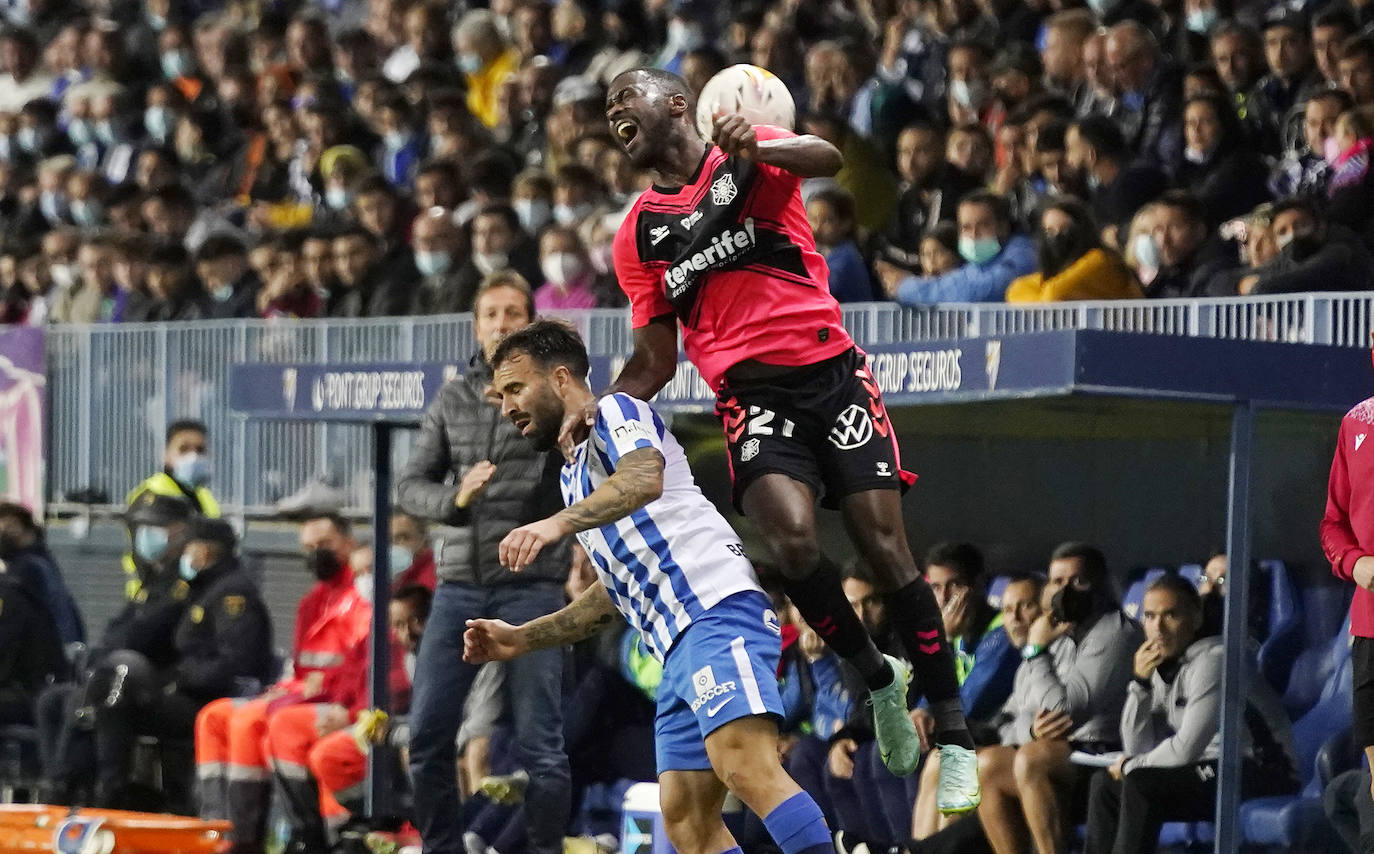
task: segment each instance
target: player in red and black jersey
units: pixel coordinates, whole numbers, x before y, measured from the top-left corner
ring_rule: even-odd
[[[686,354],[717,392],[717,411],[725,424],[737,507],[753,518],[787,578],[785,591],[811,626],[864,675],[872,692],[884,761],[900,776],[911,772],[919,758],[886,700],[895,692],[904,712],[904,665],[878,652],[842,592],[839,568],[822,553],[816,537],[815,501],[840,510],[855,546],[878,575],[887,603],[935,720],[934,742],[942,748],[941,808],[948,813],[972,810],[980,799],[971,739],[961,710],[955,670],[936,601],[922,578],[906,540],[899,495],[915,477],[902,471],[894,431],[865,359],[842,325],[840,307],[829,291],[827,266],[816,250],[799,191],[803,178],[835,175],[844,163],[838,150],[823,140],[768,126],[752,126],[741,116],[720,116],[715,121],[714,144],[703,141],[695,130],[693,97],[683,79],[658,69],[637,69],[616,77],[608,93],[607,116],[612,131],[637,167],[655,172],[655,184],[639,197],[614,240],[616,276],[631,302],[634,352],[609,390],[648,400],[675,374],[679,326]]]

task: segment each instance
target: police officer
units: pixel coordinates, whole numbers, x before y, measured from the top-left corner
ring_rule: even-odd
[[[116,686],[146,684],[152,673],[174,664],[173,633],[189,604],[190,586],[175,572],[195,509],[184,499],[147,492],[137,498],[125,518],[134,546],[132,557],[139,586],[131,601],[108,624],[99,646],[92,652],[78,682],[54,686],[40,695],[37,713],[45,772],[45,797],[49,802],[68,803],[91,782],[95,765],[93,730],[96,709],[105,703]],[[134,659],[114,655],[124,649],[148,661],[145,669]]]
[[[173,663],[154,671],[145,656],[124,649],[112,655],[106,663],[130,668],[121,693],[108,695],[94,718],[100,793],[103,806],[130,806],[124,784],[130,774],[133,745],[139,735],[159,736],[163,765],[175,769],[163,778],[179,781],[166,787],[168,798],[190,791],[193,760],[189,748],[197,713],[208,701],[250,692],[272,677],[272,630],[268,609],[255,583],[241,567],[236,552],[237,540],[231,527],[223,520],[192,516],[177,563],[178,582],[186,584],[190,592],[173,636]]]
[[[208,429],[202,422],[194,420],[177,420],[167,427],[165,436],[163,469],[145,479],[128,494],[126,501],[131,511],[143,497],[150,495],[181,499],[189,504],[194,513],[212,518],[220,518],[221,512],[218,503],[208,487],[213,472],[208,447]],[[126,587],[126,594],[131,598],[138,592],[137,563],[133,554],[127,554],[124,561],[124,569],[131,577]]]
[[[33,719],[33,704],[40,691],[54,680],[65,676],[67,665],[56,623],[45,607],[30,590],[11,577],[0,575],[0,725],[31,724]]]

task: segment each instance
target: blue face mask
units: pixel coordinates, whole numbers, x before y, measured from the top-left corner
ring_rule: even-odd
[[[406,570],[413,564],[414,557],[410,549],[403,546],[393,544],[389,550],[390,569],[393,573]]]
[[[1150,269],[1158,269],[1161,265],[1161,260],[1158,248],[1152,236],[1147,233],[1141,233],[1135,237],[1132,246],[1137,261],[1142,267]]]
[[[1218,11],[1214,8],[1208,9],[1195,9],[1186,14],[1186,25],[1188,30],[1199,35],[1204,35],[1208,33],[1218,18]]]
[[[108,120],[102,120],[95,125],[94,130],[95,135],[98,140],[108,146],[116,143],[117,139],[117,135],[113,124]]]
[[[400,150],[406,146],[410,141],[410,134],[399,131],[393,131],[384,135],[384,145],[390,151],[395,152]]]
[[[151,562],[160,560],[166,553],[168,546],[168,530],[164,528],[144,525],[137,528],[135,532],[133,545],[135,554],[143,560]]]
[[[70,214],[73,221],[78,227],[89,228],[98,225],[102,219],[103,210],[98,203],[85,200],[76,200],[70,204]]]
[[[351,196],[345,188],[336,186],[326,188],[325,195],[325,200],[328,207],[334,210],[345,210],[351,203]]]
[[[20,149],[26,152],[32,153],[36,152],[39,147],[39,134],[37,128],[30,126],[20,128],[17,133],[15,139]]]
[[[179,559],[178,568],[178,573],[181,578],[189,583],[194,580],[198,574],[198,570],[192,566],[189,554],[183,553]]]
[[[144,127],[150,137],[159,143],[165,143],[170,135],[172,127],[172,113],[167,107],[159,106],[153,106],[146,109],[144,116]]]
[[[63,218],[68,211],[68,203],[64,194],[56,191],[42,191],[39,198],[39,207],[42,214],[51,222],[55,222]]]
[[[974,264],[984,264],[993,259],[1001,250],[1000,242],[994,237],[976,238],[960,237],[958,245],[959,253],[967,262]]]
[[[194,487],[203,486],[211,480],[211,467],[208,459],[200,454],[188,453],[174,461],[171,473],[174,478],[181,483]]]
[[[189,74],[191,70],[191,62],[188,53],[183,50],[176,50],[162,55],[160,61],[161,70],[166,79],[175,79]]]
[[[77,118],[72,120],[67,127],[67,133],[72,143],[78,147],[85,146],[95,141],[94,133],[89,122],[84,119]]]
[[[480,71],[483,65],[480,55],[468,53],[463,53],[458,55],[457,62],[459,69],[466,74],[475,74]]]
[[[452,262],[450,253],[443,251],[426,252],[422,251],[415,251],[415,264],[420,273],[425,276],[439,275],[449,270]]]

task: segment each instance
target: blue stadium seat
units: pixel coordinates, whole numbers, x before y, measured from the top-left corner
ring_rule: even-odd
[[[1204,567],[1200,564],[1185,564],[1178,567],[1178,574],[1196,587],[1200,584],[1204,575]]]
[[[1149,584],[1168,571],[1162,568],[1151,568],[1146,571],[1143,577],[1131,583],[1122,599],[1122,609],[1132,620],[1139,620],[1141,607],[1145,591]]]
[[[1281,561],[1270,560],[1258,562],[1268,581],[1269,597],[1269,611],[1267,623],[1267,635],[1262,641],[1258,656],[1259,670],[1281,696],[1285,693],[1294,664],[1303,651],[1304,633],[1302,600],[1285,564]]]
[[[1297,720],[1316,703],[1338,661],[1330,654],[1333,643],[1349,644],[1345,632],[1340,626],[1347,626],[1348,594],[1341,586],[1324,585],[1302,589],[1302,626],[1303,648],[1292,664],[1282,699],[1290,718]]]
[[[1351,682],[1351,662],[1347,630],[1342,630],[1329,644],[1327,653],[1334,662],[1317,703],[1294,724],[1293,731],[1299,774],[1303,787],[1298,795],[1254,799],[1241,805],[1240,820],[1245,842],[1257,845],[1281,846],[1289,850],[1334,850],[1329,847],[1334,836],[1325,818],[1322,803],[1323,780],[1320,770],[1331,763],[1321,755],[1324,749],[1330,750],[1330,737],[1350,726]]]
[[[1009,576],[1004,575],[1000,575],[993,578],[987,587],[986,595],[986,599],[989,605],[994,608],[1000,610],[1002,597],[1010,580]]]

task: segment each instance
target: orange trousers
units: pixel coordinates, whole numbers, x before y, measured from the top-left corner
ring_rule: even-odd
[[[354,744],[349,727],[331,729],[325,718],[326,704],[305,704],[284,709],[272,716],[267,733],[267,747],[272,768],[284,794],[291,824],[303,837],[316,837],[326,826],[337,827],[347,820],[351,813],[333,796],[338,782],[356,775],[358,783],[365,777],[366,760]],[[323,762],[323,773],[317,771],[316,755],[329,758]],[[340,767],[339,758],[343,759],[344,768]],[[344,756],[350,750],[353,757]]]
[[[265,838],[267,814],[270,796],[270,774],[264,740],[267,732],[269,699],[224,698],[210,703],[198,713],[195,725],[195,751],[201,817],[209,819],[228,819],[234,824],[233,839],[240,844],[258,844]]]

